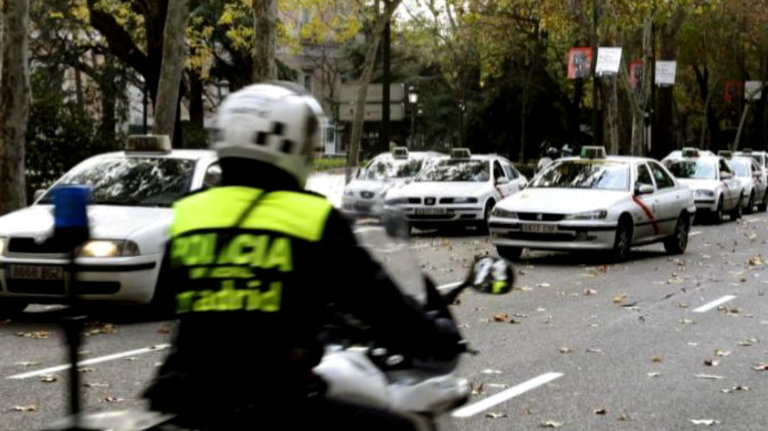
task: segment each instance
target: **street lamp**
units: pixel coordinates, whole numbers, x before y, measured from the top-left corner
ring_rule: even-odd
[[[413,86],[409,86],[408,91],[408,100],[411,107],[411,130],[410,137],[411,147],[413,147],[415,138],[415,117],[417,109],[418,97],[419,97],[417,89]]]

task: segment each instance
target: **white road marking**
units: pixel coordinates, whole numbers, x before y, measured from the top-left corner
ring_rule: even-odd
[[[99,363],[122,358],[153,352],[161,351],[170,347],[170,344],[159,344],[151,347],[133,350],[89,359],[77,362],[77,366],[81,366]],[[65,370],[70,368],[70,364],[62,365],[15,375],[7,377],[7,379],[24,379],[37,376],[54,373],[60,371]]]
[[[451,415],[456,418],[466,418],[474,415],[494,406],[511,399],[535,388],[550,382],[563,376],[563,373],[553,372],[549,372],[489,397],[470,405],[457,409]]]
[[[458,282],[451,283],[442,285],[437,287],[437,290],[443,293],[461,285],[465,282],[461,281],[458,281]]]
[[[692,231],[694,232],[689,232],[689,235],[687,236],[691,237],[699,235],[703,232],[700,231]]]
[[[725,295],[725,296],[699,307],[693,310],[693,312],[698,313],[703,313],[720,305],[732,300],[737,297],[733,295]]]

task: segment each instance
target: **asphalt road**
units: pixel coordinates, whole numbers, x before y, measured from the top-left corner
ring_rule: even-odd
[[[694,225],[687,254],[668,257],[660,244],[636,249],[630,263],[604,266],[605,256],[592,254],[526,253],[517,265],[517,289],[505,296],[487,296],[468,291],[453,308],[466,336],[479,355],[466,357],[458,372],[471,380],[476,390],[470,405],[490,398],[491,407],[472,409],[465,418],[443,418],[444,428],[463,430],[531,430],[546,426],[577,430],[690,430],[708,428],[691,420],[714,420],[713,428],[733,430],[768,430],[768,371],[753,370],[768,359],[768,297],[768,278],[765,263],[768,217],[762,213],[718,226]],[[41,306],[32,306],[21,321],[0,323],[0,431],[32,430],[66,412],[66,371],[44,372],[55,375],[57,381],[29,374],[65,363],[64,334],[45,320],[53,311]],[[140,395],[165,353],[162,345],[169,341],[173,323],[125,324],[119,315],[108,313],[98,319],[115,325],[91,324],[81,359],[98,361],[85,366],[80,375],[86,384],[84,400],[87,409],[118,409],[142,407]],[[474,256],[494,252],[487,238],[469,233],[420,232],[411,245],[423,268],[440,284],[462,280]],[[493,404],[495,393],[507,400]],[[104,356],[129,352],[111,359]]]

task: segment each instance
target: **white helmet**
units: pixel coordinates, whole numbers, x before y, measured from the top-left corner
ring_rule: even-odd
[[[302,188],[310,171],[312,154],[316,150],[321,150],[320,118],[322,109],[317,101],[293,83],[276,83],[251,85],[231,94],[224,100],[219,108],[216,123],[218,133],[212,146],[220,158],[231,157],[252,159],[271,164],[285,171],[295,178]]]

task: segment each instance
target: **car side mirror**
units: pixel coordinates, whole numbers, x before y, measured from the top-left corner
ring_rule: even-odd
[[[635,190],[635,194],[638,195],[652,194],[655,190],[653,186],[648,184],[642,183],[637,183]]]
[[[721,180],[729,180],[733,178],[734,177],[733,174],[732,174],[728,172],[722,171],[720,172]]]
[[[46,190],[44,189],[37,189],[34,193],[33,197],[33,201],[37,201],[39,199],[44,195]]]
[[[496,185],[504,185],[509,183],[510,182],[508,178],[504,177],[500,177],[496,179]]]

